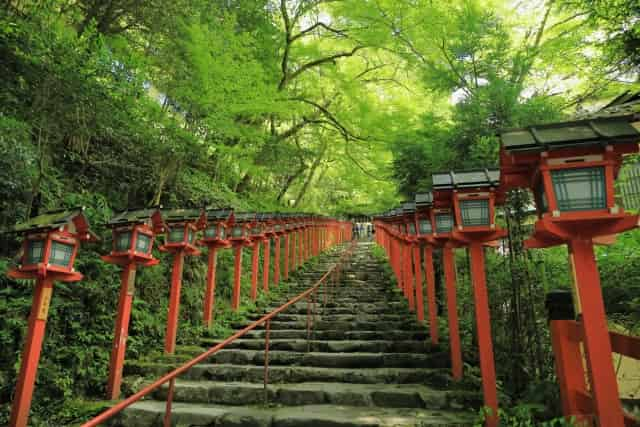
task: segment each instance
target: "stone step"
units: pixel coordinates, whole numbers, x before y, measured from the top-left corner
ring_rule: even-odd
[[[363,309],[365,312],[374,310],[385,309],[402,313],[402,310],[408,311],[408,304],[404,301],[393,301],[387,300],[376,303],[362,302],[360,303],[354,300],[352,301],[334,300],[325,305],[325,308],[345,308],[350,309],[354,312],[361,312]],[[303,301],[299,301],[288,308],[287,311],[292,310],[298,311],[302,309],[306,312],[307,302]],[[272,305],[265,308],[266,310],[271,311],[281,306],[274,306]]]
[[[312,323],[312,331],[335,330],[353,331],[368,330],[374,330],[387,331],[392,330],[421,331],[425,328],[412,319],[400,321],[337,321],[317,320]],[[271,328],[281,330],[307,330],[307,319],[295,322],[275,320],[271,321]],[[246,327],[246,323],[237,323],[232,325],[232,328],[238,330]]]
[[[271,350],[303,352],[307,352],[309,347],[314,352],[340,353],[357,352],[384,353],[417,353],[424,354],[440,350],[438,346],[434,346],[429,341],[409,340],[402,341],[394,340],[354,340],[350,341],[346,340],[341,341],[321,340],[312,340],[308,341],[303,339],[270,339],[269,346]],[[264,339],[237,339],[224,348],[235,349],[264,350],[265,344]],[[194,356],[220,343],[220,340],[210,339],[202,339],[203,348],[199,351],[193,354]]]
[[[269,365],[289,365],[323,367],[350,368],[412,367],[417,368],[447,368],[449,364],[449,357],[447,353],[441,352],[425,354],[407,353],[369,353],[365,352],[351,353],[334,353],[312,352],[306,353],[287,351],[269,351]],[[264,351],[236,349],[222,349],[208,360],[212,363],[217,363],[243,365],[264,365]]]
[[[402,330],[389,330],[385,331],[373,330],[362,330],[358,331],[350,330],[317,330],[312,333],[312,339],[319,340],[385,340],[391,338],[395,340],[426,340],[429,335],[425,327],[423,330],[412,331]],[[307,330],[276,330],[272,329],[270,332],[270,339],[307,339]],[[264,328],[250,331],[244,336],[247,338],[264,338],[265,334]]]
[[[171,425],[181,426],[250,427],[350,427],[376,426],[380,427],[401,426],[419,426],[464,427],[473,425],[474,415],[467,412],[457,411],[432,410],[409,408],[377,408],[335,405],[307,405],[292,407],[237,406],[204,404],[196,404],[177,402],[172,407]],[[161,424],[165,410],[165,402],[151,400],[134,403],[112,422],[112,427],[154,427]]]
[[[202,381],[179,380],[175,383],[174,402],[206,403],[230,405],[252,405],[265,403],[289,406],[331,404],[340,405],[397,408],[448,409],[461,409],[470,403],[482,405],[482,396],[478,393],[436,390],[419,384],[384,384],[328,383],[309,382],[289,384],[269,384],[265,391],[264,385],[259,383]],[[158,400],[166,400],[169,388],[165,385],[154,393],[153,397]]]
[[[352,305],[344,307],[326,307],[318,311],[326,315],[343,314],[355,314],[359,313],[368,314],[381,314],[395,315],[405,313],[409,316],[411,312],[407,308],[397,309],[391,307],[367,305],[363,306]],[[307,314],[307,309],[306,304],[302,303],[288,307],[283,313],[292,314]],[[266,307],[264,312],[269,312],[275,310],[277,306]]]
[[[356,313],[342,314],[323,314],[322,308],[318,310],[316,306],[316,319],[330,322],[334,321],[339,322],[353,321],[370,322],[379,321],[384,322],[407,321],[413,320],[409,314],[360,314]],[[307,313],[288,313],[285,311],[284,313],[280,313],[273,320],[288,322],[306,322],[307,317]],[[263,314],[252,314],[247,317],[252,321],[258,320],[265,315]]]
[[[424,368],[340,368],[297,366],[287,366],[269,365],[269,378],[272,383],[322,382],[372,384],[384,383],[391,384],[423,384],[438,388],[444,388],[451,383],[449,371],[440,369]],[[202,363],[195,366],[181,376],[181,379],[199,381],[205,380],[231,382],[253,382],[262,383],[264,378],[264,366],[221,364]],[[125,374],[156,378],[167,373],[176,368],[178,364],[142,362],[128,362],[125,366]]]

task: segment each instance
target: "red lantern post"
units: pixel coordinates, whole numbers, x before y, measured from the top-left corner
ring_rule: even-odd
[[[232,310],[237,311],[240,305],[241,295],[242,255],[242,247],[251,245],[251,240],[249,234],[249,230],[255,219],[255,214],[245,213],[233,214],[230,220],[231,226],[231,232],[229,238],[234,250],[234,278],[231,304]]]
[[[608,240],[609,236],[638,227],[639,216],[627,214],[616,204],[614,183],[625,155],[638,152],[639,135],[637,105],[615,106],[584,120],[502,131],[500,136],[502,144],[501,155],[502,184],[506,190],[519,187],[531,188],[534,193],[538,214],[533,235],[526,243],[526,247],[538,249],[567,243],[574,278],[573,285],[584,340],[585,356],[587,362],[592,404],[599,425],[610,427],[623,427],[624,415],[620,400],[599,276],[593,248],[594,243]],[[579,406],[580,391],[570,387],[581,387],[579,379],[567,377],[577,375],[574,369],[564,369],[562,365],[567,359],[565,354],[556,353],[556,364],[566,416],[584,417],[590,415],[587,411],[575,412]],[[552,329],[555,351],[562,349],[562,328],[557,326]]]
[[[483,245],[505,236],[506,232],[496,227],[495,220],[495,204],[503,199],[495,193],[499,183],[499,170],[486,170],[442,173],[433,175],[433,188],[435,201],[452,207],[456,225],[451,233],[453,239],[469,247],[471,262],[471,272],[474,297],[478,343],[480,355],[480,366],[483,384],[484,405],[491,410],[486,422],[487,426],[496,426],[498,422],[497,412],[498,408],[495,368],[485,270],[484,251]]]
[[[206,211],[204,217],[205,223],[200,225],[204,230],[203,236],[198,242],[199,245],[208,247],[208,260],[207,279],[203,303],[203,323],[207,328],[211,327],[213,319],[213,311],[215,304],[216,274],[217,256],[218,249],[230,248],[230,244],[227,238],[227,223],[233,211],[229,209],[214,209]]]
[[[267,231],[267,225],[263,216],[259,215],[251,226],[249,238],[251,240],[252,252],[252,261],[251,284],[250,298],[255,301],[257,297],[258,289],[257,283],[258,281],[258,270],[259,258],[260,244],[266,241],[268,242]],[[264,250],[263,256],[267,263],[267,269],[268,267],[268,246]],[[268,284],[264,288],[264,292],[268,292]]]
[[[274,282],[277,286],[280,282],[281,278],[281,267],[282,263],[281,254],[281,238],[285,233],[285,227],[280,215],[275,214],[273,218],[273,228],[275,236],[274,237],[275,250],[274,271]]]
[[[424,273],[427,291],[427,301],[429,316],[430,337],[433,344],[438,344],[439,338],[437,310],[435,286],[435,278],[433,264],[433,247],[437,244],[433,236],[432,212],[433,198],[431,193],[420,193],[415,195],[417,237],[423,247],[424,263]],[[457,343],[459,351],[459,336],[456,334],[450,336],[450,340],[452,349]],[[457,365],[457,355],[452,360],[452,366]],[[454,316],[455,323],[454,327],[457,332],[457,317],[454,312]],[[416,257],[416,262],[420,262],[419,251]],[[456,372],[453,379],[458,379]],[[420,250],[419,245],[416,249]]]
[[[111,253],[101,258],[106,262],[122,266],[120,294],[114,332],[114,336],[110,360],[107,388],[107,397],[113,400],[119,398],[131,310],[135,287],[135,279],[137,266],[152,266],[160,262],[152,256],[152,250],[156,233],[164,232],[165,226],[158,209],[144,209],[123,212],[113,217],[107,225],[112,228],[113,240]]]
[[[167,225],[165,244],[160,247],[160,251],[173,253],[173,261],[166,332],[165,337],[165,353],[172,355],[175,351],[180,305],[180,299],[184,261],[185,255],[196,256],[202,254],[196,246],[196,234],[201,223],[202,212],[198,210],[175,209],[173,210],[163,210],[162,214]]]
[[[83,213],[83,207],[52,212],[32,218],[26,223],[17,225],[13,231],[24,236],[20,265],[8,272],[8,276],[15,279],[35,279],[36,285],[28,322],[27,334],[11,410],[10,423],[11,427],[26,427],[30,410],[51,298],[55,281],[70,282],[80,281],[84,277],[73,268],[78,249],[81,241],[93,241],[97,239],[89,229],[89,224]]]

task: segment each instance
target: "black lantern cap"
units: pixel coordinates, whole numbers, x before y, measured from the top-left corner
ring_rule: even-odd
[[[425,193],[417,193],[415,196],[415,205],[416,209],[422,209],[431,207],[433,203],[433,195],[430,191]]]
[[[205,212],[206,214],[207,220],[218,221],[225,221],[229,219],[233,212],[233,209],[229,208],[207,208]]]
[[[402,213],[405,214],[411,214],[415,212],[416,206],[415,202],[411,201],[406,201],[402,203]]]
[[[455,172],[453,171],[436,173],[432,174],[433,190],[447,190],[482,187],[498,187],[500,179],[500,169],[480,169],[478,170],[472,170]]]
[[[235,223],[242,223],[253,222],[256,220],[257,214],[255,213],[245,213],[242,212],[238,213],[234,213],[233,217]]]
[[[185,222],[196,221],[200,219],[202,215],[202,209],[167,209],[161,211],[164,219],[167,223]]]
[[[106,225],[111,228],[132,224],[141,224],[149,221],[153,221],[155,217],[161,221],[161,213],[159,208],[144,208],[142,209],[137,209],[125,210],[117,213],[108,221]]]
[[[84,214],[85,207],[75,207],[59,210],[49,211],[35,217],[31,218],[27,221],[16,225],[7,231],[22,235],[23,234],[53,230],[64,226],[73,223],[76,229],[79,234],[89,234],[89,240],[96,240],[97,238],[89,229],[89,224],[87,219]]]
[[[549,320],[571,320],[575,319],[575,315],[573,301],[573,297],[571,291],[565,290],[552,290],[546,295],[545,302]]]

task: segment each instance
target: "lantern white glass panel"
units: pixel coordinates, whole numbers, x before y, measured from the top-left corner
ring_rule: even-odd
[[[65,267],[69,266],[74,249],[74,244],[67,244],[56,241],[52,241],[51,252],[49,258],[49,264],[54,265]]]
[[[435,214],[436,228],[437,233],[446,233],[451,232],[454,223],[452,214]]]
[[[180,243],[184,241],[184,230],[181,226],[180,228],[171,229],[168,234],[167,237],[168,242],[173,243]]]
[[[408,227],[408,230],[409,234],[414,235],[416,235],[416,227],[414,223],[409,223],[407,227]]]
[[[223,226],[221,226],[219,232],[219,239],[225,239],[226,235],[226,228]]]
[[[551,170],[551,176],[558,207],[559,211],[574,211],[606,209],[606,193],[605,174],[604,167],[589,167],[587,168],[582,168],[558,170]]]
[[[143,233],[138,233],[136,243],[136,252],[143,253],[149,253],[151,249],[151,240],[152,240],[151,236]]]
[[[278,224],[277,223],[274,227],[274,231],[277,232],[281,232],[282,230],[282,225]]]
[[[131,246],[132,231],[127,231],[116,234],[116,239],[115,246],[117,252],[124,252],[129,250]]]
[[[240,238],[244,236],[244,227],[240,225],[237,225],[233,227],[231,231],[231,237],[234,238]]]
[[[430,219],[423,219],[419,220],[419,228],[420,234],[431,234],[432,232],[432,225]]]
[[[211,226],[205,229],[204,234],[205,237],[208,238],[216,238],[217,236],[217,228],[214,224],[214,226]]]
[[[543,181],[540,181],[536,188],[534,196],[536,204],[538,208],[541,212],[548,212],[548,203],[546,193],[544,189]]]
[[[44,240],[28,240],[25,264],[30,265],[39,263],[43,261],[44,253]]]
[[[477,200],[463,200],[460,202],[460,206],[462,217],[462,226],[488,226],[490,222],[489,213],[489,199],[479,199]]]
[[[261,227],[260,226],[256,226],[251,229],[251,235],[256,236],[261,235],[263,231]]]
[[[190,227],[187,232],[188,241],[189,243],[193,243],[195,239],[196,233]]]

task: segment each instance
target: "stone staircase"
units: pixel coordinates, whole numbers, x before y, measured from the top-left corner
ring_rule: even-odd
[[[283,427],[312,426],[342,427],[373,426],[473,426],[473,415],[482,402],[479,393],[450,388],[448,352],[428,343],[426,327],[415,322],[401,294],[385,281],[382,265],[371,256],[372,243],[359,243],[340,281],[327,296],[329,302],[322,308],[323,294],[318,295],[311,336],[307,341],[307,303],[300,302],[278,316],[271,324],[269,360],[269,385],[265,392],[263,384],[265,329],[254,330],[229,345],[204,363],[194,367],[176,381],[172,421],[174,426],[238,426]],[[152,399],[133,404],[111,424],[118,426],[162,426],[167,387],[153,394]],[[281,303],[307,289],[338,259],[335,254],[323,256],[311,271],[300,274]],[[166,360],[153,364],[130,364],[126,370],[130,373],[158,376],[174,367]],[[212,339],[203,339],[202,349],[189,349],[192,356],[218,343]],[[175,356],[175,362],[188,360],[185,354]],[[274,304],[265,311],[275,309],[279,304]]]

